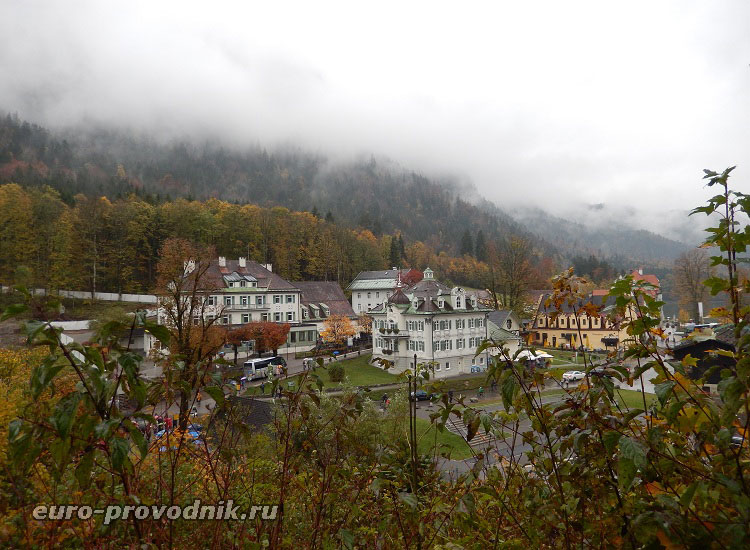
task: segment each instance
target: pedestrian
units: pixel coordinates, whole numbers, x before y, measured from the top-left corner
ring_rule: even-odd
[[[198,393],[197,391],[196,400],[199,405],[200,404],[202,397],[201,392],[200,394],[200,390]]]
[[[483,397],[483,393],[484,391],[482,386],[481,385],[478,389],[478,398],[482,399],[481,398]]]
[[[448,392],[448,395],[449,403],[451,403],[453,402],[454,394],[453,390],[451,388]]]
[[[495,380],[494,379],[491,383],[491,391],[494,393],[496,393],[497,387],[497,381]]]
[[[265,381],[262,381],[260,385],[261,394],[264,395],[265,383]]]

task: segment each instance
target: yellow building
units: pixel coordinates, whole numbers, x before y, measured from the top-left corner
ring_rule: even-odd
[[[627,335],[620,322],[614,322],[603,312],[596,316],[590,316],[583,311],[583,305],[589,302],[601,307],[604,296],[600,293],[595,293],[574,307],[564,304],[556,317],[552,314],[554,310],[553,306],[545,307],[545,302],[549,294],[540,297],[537,312],[530,330],[529,344],[533,346],[572,349],[584,348],[588,350],[611,349],[621,346]]]

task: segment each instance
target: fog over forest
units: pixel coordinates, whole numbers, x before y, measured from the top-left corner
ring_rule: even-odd
[[[744,31],[750,9],[745,2],[728,2],[717,5],[676,2],[630,4],[628,11],[594,2],[536,4],[527,6],[485,4],[459,12],[449,3],[382,4],[376,12],[344,3],[252,5],[231,2],[208,11],[202,3],[132,3],[113,9],[94,1],[63,4],[0,2],[0,72],[11,77],[0,79],[0,109],[53,128],[103,125],[144,133],[159,140],[182,139],[217,142],[240,148],[258,145],[272,149],[290,144],[328,157],[332,163],[376,155],[432,177],[449,177],[475,186],[479,193],[512,213],[519,206],[544,208],[561,217],[597,226],[616,223],[654,230],[672,238],[695,243],[699,226],[684,215],[708,194],[700,185],[701,170],[739,164],[735,178],[743,181],[750,136],[748,33]]]

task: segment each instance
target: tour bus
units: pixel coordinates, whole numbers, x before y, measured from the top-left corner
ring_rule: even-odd
[[[250,359],[243,364],[244,370],[244,375],[247,380],[253,380],[265,378],[269,375],[269,371],[272,374],[277,374],[277,368],[286,366],[286,361],[281,357],[276,356],[274,357]]]

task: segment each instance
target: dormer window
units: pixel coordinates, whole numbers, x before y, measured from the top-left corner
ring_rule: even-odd
[[[461,304],[461,299],[462,298],[458,297],[456,299],[456,308],[460,308],[459,309],[462,307]]]

